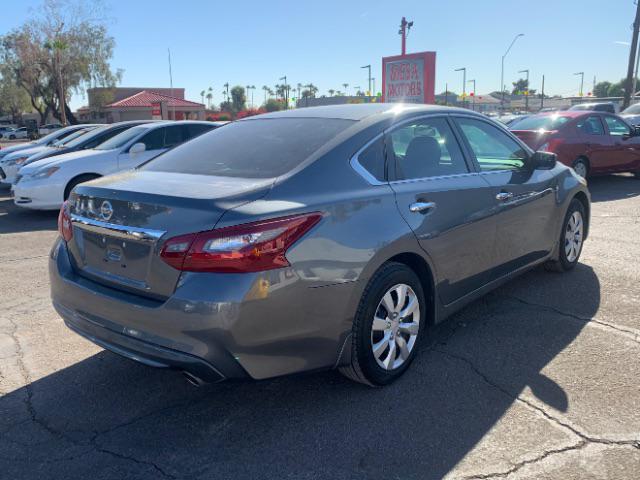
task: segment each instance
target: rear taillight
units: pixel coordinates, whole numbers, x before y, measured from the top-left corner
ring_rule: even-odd
[[[558,147],[561,143],[563,141],[559,138],[553,138],[549,139],[538,148],[538,150],[552,153],[556,153]]]
[[[289,263],[285,256],[288,249],[294,243],[322,218],[322,213],[313,213],[279,218],[174,237],[165,242],[160,255],[164,262],[179,270],[186,271],[230,273],[254,272],[286,267]]]
[[[67,242],[71,240],[73,236],[73,232],[70,214],[69,211],[68,203],[66,200],[62,205],[59,213],[58,220],[58,230],[60,234],[63,238]]]

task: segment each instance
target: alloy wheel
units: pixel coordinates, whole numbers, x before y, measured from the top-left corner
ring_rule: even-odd
[[[574,211],[568,220],[565,231],[565,254],[568,261],[573,263],[578,258],[582,246],[584,225],[582,215],[579,211]]]
[[[380,301],[373,318],[371,337],[371,345],[374,357],[378,365],[385,370],[393,370],[401,366],[407,361],[414,347],[419,332],[420,312],[418,297],[412,288],[405,284],[398,284],[388,289]]]

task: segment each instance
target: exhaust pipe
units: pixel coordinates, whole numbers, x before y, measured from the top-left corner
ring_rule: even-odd
[[[205,384],[206,382],[192,374],[186,371],[183,371],[182,373],[186,380],[191,384],[196,387],[199,387]]]

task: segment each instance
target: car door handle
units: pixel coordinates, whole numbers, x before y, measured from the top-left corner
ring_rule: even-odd
[[[416,203],[412,203],[409,207],[410,212],[417,213],[419,213],[434,209],[435,209],[436,205],[434,202],[414,202]]]
[[[509,192],[501,192],[497,194],[496,197],[497,200],[502,202],[507,201],[513,198],[513,193]]]

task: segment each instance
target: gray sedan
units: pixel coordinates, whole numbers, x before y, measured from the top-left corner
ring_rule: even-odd
[[[400,376],[410,365],[429,326],[440,321],[483,294],[540,263],[560,272],[575,267],[589,228],[590,196],[584,180],[545,151],[536,153],[494,121],[466,110],[429,106],[370,104],[311,108],[267,114],[234,122],[175,148],[135,170],[77,185],[59,216],[60,235],[49,258],[53,305],[71,329],[105,348],[148,365],[180,369],[193,384],[233,378],[261,379],[317,369],[338,369],[352,379],[370,385],[386,385]]]

